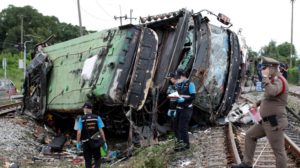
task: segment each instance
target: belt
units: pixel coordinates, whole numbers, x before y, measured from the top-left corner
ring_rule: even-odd
[[[275,117],[276,119],[276,115],[272,115],[270,116],[264,117],[263,116],[262,121],[266,122],[271,120],[273,120],[271,119]]]
[[[273,120],[271,119],[275,117],[276,119],[276,115],[270,115],[272,116],[263,117],[262,120],[259,121],[259,125],[260,124],[263,122],[267,122],[271,120]]]
[[[90,140],[88,139],[84,139],[86,140],[82,140],[82,143],[84,143]]]
[[[176,106],[177,109],[184,109],[185,107],[189,108],[193,107],[193,104],[191,104],[187,106]]]

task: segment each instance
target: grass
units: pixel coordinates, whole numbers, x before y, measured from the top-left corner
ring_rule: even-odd
[[[169,162],[172,155],[174,145],[174,141],[173,140],[169,140],[169,141],[162,142],[158,145],[154,145],[149,147],[137,149],[133,154],[133,156],[127,161],[116,166],[116,167],[121,168],[162,168],[167,167],[168,162]]]
[[[294,85],[298,84],[300,74],[299,76],[299,72],[297,67],[296,67],[292,68],[291,67],[288,71],[288,82],[292,84],[296,84]]]
[[[19,91],[20,91],[23,84],[24,79],[23,78],[23,69],[19,69],[18,66],[18,60],[24,58],[19,54],[14,54],[16,55],[9,53],[3,53],[1,54],[0,55],[1,66],[0,73],[0,78],[4,78],[5,77],[4,73],[4,69],[2,65],[2,62],[3,58],[6,58],[7,62],[6,74],[7,78],[11,80],[15,85],[18,90]],[[29,63],[28,60],[27,63]]]

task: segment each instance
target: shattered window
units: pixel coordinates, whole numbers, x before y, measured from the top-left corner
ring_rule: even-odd
[[[200,97],[199,97],[201,104],[202,107],[207,109],[208,108],[216,109],[219,105],[224,92],[224,86],[226,78],[228,71],[228,61],[229,57],[228,56],[229,46],[228,35],[226,30],[222,28],[211,25],[208,26],[210,26],[211,34],[211,47],[209,58],[209,62],[210,66],[207,75],[207,77],[203,86],[200,91]]]

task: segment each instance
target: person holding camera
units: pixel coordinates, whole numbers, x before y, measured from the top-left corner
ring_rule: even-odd
[[[260,107],[259,111],[262,119],[259,123],[252,126],[246,133],[245,140],[245,144],[244,159],[242,163],[237,165],[233,165],[232,168],[251,168],[253,163],[253,158],[258,138],[259,139],[266,136],[271,147],[275,155],[276,159],[276,168],[287,168],[287,157],[284,144],[284,130],[288,125],[287,113],[285,108],[287,104],[288,96],[288,84],[286,80],[282,75],[279,70],[279,62],[274,59],[266,57],[261,58],[262,68],[262,81],[265,89],[263,98],[254,104],[252,108],[257,108],[259,105]]]

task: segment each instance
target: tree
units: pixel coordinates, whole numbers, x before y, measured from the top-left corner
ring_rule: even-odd
[[[276,42],[274,41],[270,41],[268,45],[261,48],[260,52],[261,56],[264,56],[271,57],[283,63],[287,63],[288,65],[290,58],[290,50],[291,44],[287,42],[285,42],[276,46]],[[292,63],[294,66],[296,62],[296,58],[294,56],[292,59]],[[295,56],[297,52],[296,53],[295,47],[293,47],[293,52]]]
[[[279,52],[281,56],[281,60],[279,60],[288,64],[289,63],[291,52],[290,54],[291,43],[285,42],[277,46]],[[292,63],[294,66],[296,61],[295,59],[297,58],[293,57],[292,59]],[[296,51],[294,45],[293,46],[293,54],[296,55]]]
[[[251,47],[249,47],[248,52],[248,60],[253,61],[257,59],[258,55],[258,53],[254,51],[253,51]]]
[[[79,27],[64,23],[60,23],[57,17],[53,16],[44,16],[35,9],[30,6],[18,7],[11,5],[7,6],[9,7],[0,12],[0,52],[6,51],[16,53],[17,49],[13,47],[19,43],[20,46],[21,36],[21,21],[23,17],[23,22],[24,38],[23,42],[27,40],[33,40],[33,43],[30,43],[30,45],[34,45],[39,42],[43,41],[53,34],[55,35],[55,39],[51,43],[55,43],[75,38],[79,36]],[[27,47],[32,49],[32,46]],[[84,31],[87,32],[85,29],[84,27]]]
[[[279,53],[276,46],[276,42],[272,40],[273,41],[270,41],[268,45],[261,48],[260,52],[261,54],[261,56],[265,56],[270,57],[277,59],[279,58]]]

